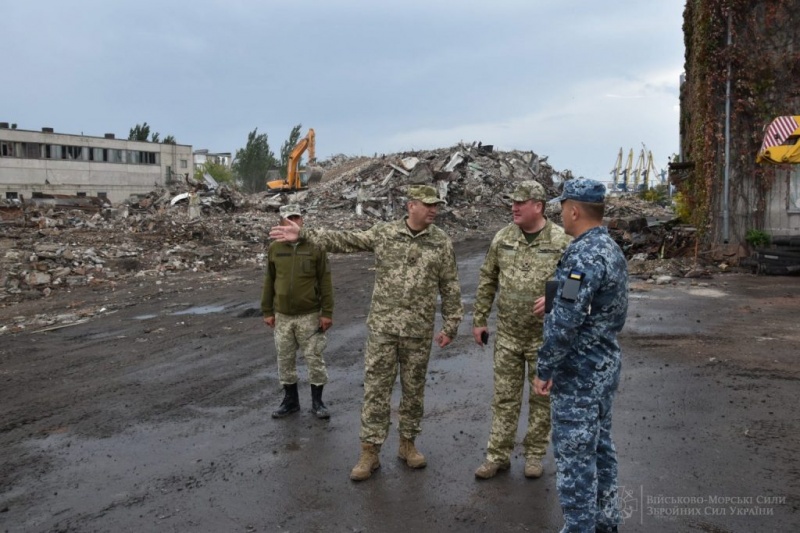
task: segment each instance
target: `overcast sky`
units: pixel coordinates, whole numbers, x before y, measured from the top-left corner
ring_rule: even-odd
[[[459,142],[481,141],[501,149],[533,150],[558,170],[570,169],[577,175],[608,180],[619,149],[651,150],[660,169],[678,149],[678,86],[684,60],[682,16],[685,1],[673,0],[457,0],[312,0],[284,2],[265,0],[75,0],[5,1],[0,20],[0,41],[4,48],[0,96],[0,119],[31,130],[52,126],[56,132],[127,137],[130,127],[146,121],[163,138],[173,134],[179,143],[218,152],[234,152],[245,145],[250,130],[268,134],[271,147],[277,153],[294,125],[315,128],[318,160],[334,154],[367,155],[454,146]]]

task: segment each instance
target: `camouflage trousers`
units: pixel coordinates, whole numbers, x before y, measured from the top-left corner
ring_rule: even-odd
[[[302,350],[307,366],[309,382],[314,385],[323,385],[327,383],[328,377],[323,355],[326,344],[326,337],[324,333],[318,333],[319,321],[319,314],[315,313],[294,316],[276,313],[275,320],[274,338],[277,353],[279,380],[282,385],[297,383],[298,379],[296,364],[298,348]]]
[[[550,403],[548,397],[536,395],[533,391],[533,383],[536,373],[537,350],[541,343],[540,339],[523,342],[498,331],[494,349],[494,392],[492,404],[492,421],[490,437],[487,446],[487,460],[497,463],[507,463],[515,445],[518,423],[521,410],[527,367],[527,374],[529,385],[529,409],[526,434],[523,443],[526,458],[540,458],[544,456],[548,445],[551,426],[550,417]]]
[[[557,467],[557,488],[565,522],[562,533],[593,532],[597,529],[610,530],[620,522],[620,512],[617,495],[617,464],[616,451],[611,438],[611,427],[613,392],[599,399],[583,394],[557,394],[552,395],[553,444]]]
[[[365,353],[364,398],[362,409],[360,437],[361,442],[381,445],[386,439],[390,425],[391,401],[392,392],[399,370],[402,395],[399,406],[399,432],[401,436],[413,440],[421,431],[421,421],[424,410],[424,392],[432,338],[410,338],[370,331],[367,340]]]

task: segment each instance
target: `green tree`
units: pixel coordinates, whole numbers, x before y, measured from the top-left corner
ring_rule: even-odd
[[[130,128],[128,140],[147,142],[158,143],[160,142],[160,134],[157,132],[151,132],[151,128],[145,121],[142,125],[138,124],[133,128]],[[175,139],[172,135],[168,135],[163,142],[165,144],[176,144]]]
[[[248,140],[245,148],[237,150],[233,167],[235,177],[241,183],[243,190],[250,193],[264,191],[266,187],[266,171],[279,165],[269,146],[267,134],[257,134],[257,128],[248,134]]]
[[[128,140],[137,141],[142,141],[147,142],[150,135],[150,126],[145,122],[141,125],[137,124],[135,127],[130,129]]]
[[[195,170],[194,176],[195,180],[202,181],[204,173],[207,173],[213,177],[218,183],[225,183],[229,184],[234,182],[233,173],[225,166],[211,161],[207,161]]]
[[[651,188],[639,192],[638,196],[642,199],[649,202],[655,203],[662,206],[668,206],[671,201],[669,197],[669,185],[665,184],[658,184]]]
[[[293,127],[287,140],[283,145],[280,152],[280,164],[281,174],[284,178],[287,176],[289,159],[291,152],[300,139],[300,132],[302,125],[298,124]]]

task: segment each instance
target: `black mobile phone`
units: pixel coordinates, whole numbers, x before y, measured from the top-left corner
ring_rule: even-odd
[[[553,302],[557,293],[559,282],[555,280],[546,281],[545,286],[545,313],[551,312],[553,306]]]
[[[487,331],[483,331],[481,334],[481,341],[484,345],[488,344],[489,334],[489,332]]]

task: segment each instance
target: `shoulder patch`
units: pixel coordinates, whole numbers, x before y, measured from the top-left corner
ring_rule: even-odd
[[[571,270],[567,276],[561,294],[561,298],[568,301],[573,302],[577,299],[578,294],[585,276],[583,272],[576,270]]]

